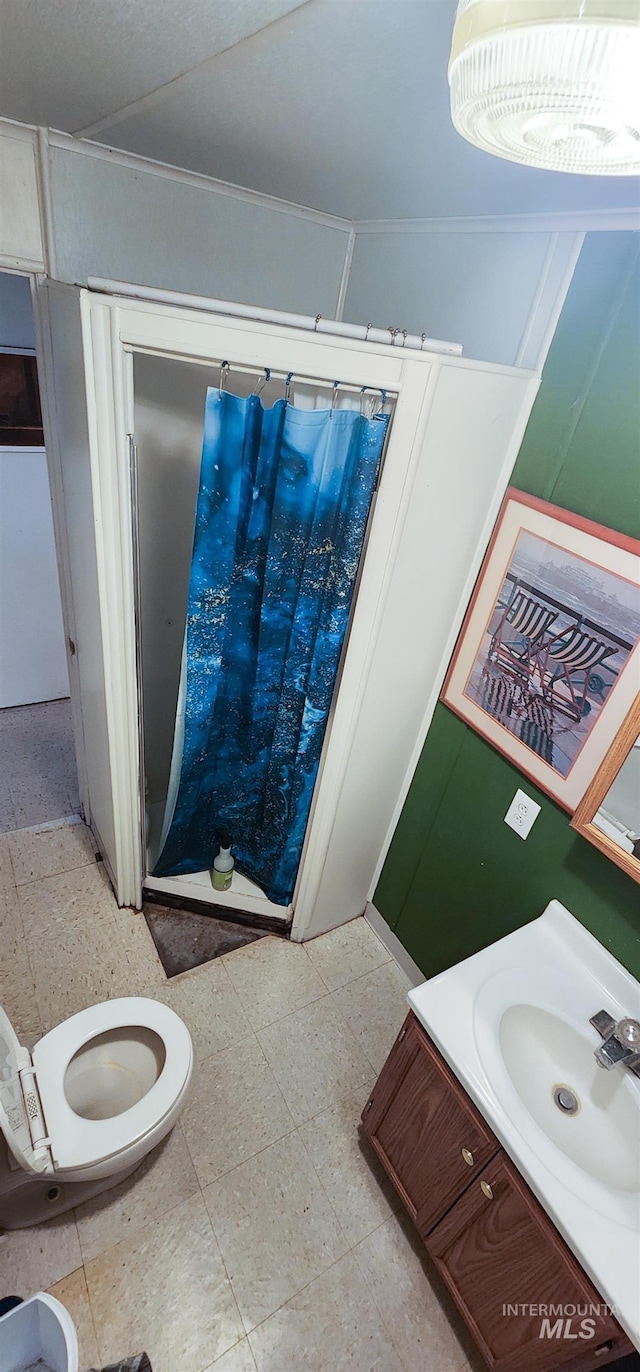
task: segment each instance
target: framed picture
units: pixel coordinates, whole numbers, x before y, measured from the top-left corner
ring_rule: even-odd
[[[13,353],[0,353],[0,446],[23,446],[36,447],[44,445],[44,439],[39,395],[36,356]]]
[[[638,691],[640,676],[640,542],[511,488],[507,492],[441,694],[444,702],[568,811],[573,812],[608,751]]]

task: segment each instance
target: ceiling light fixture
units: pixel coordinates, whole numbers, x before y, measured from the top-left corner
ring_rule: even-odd
[[[640,173],[640,0],[458,0],[449,67],[452,119],[457,131],[471,143],[498,156],[542,168],[582,174],[629,175]]]

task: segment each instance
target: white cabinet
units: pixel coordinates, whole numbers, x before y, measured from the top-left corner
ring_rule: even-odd
[[[381,388],[396,399],[387,452],[371,523],[346,655],[328,734],[294,901],[293,938],[311,937],[362,912],[442,680],[448,656],[514,460],[538,384],[533,373],[449,356],[334,339],[277,325],[229,318],[177,305],[112,297],[51,285],[52,356],[47,379],[57,401],[57,455],[65,503],[88,782],[88,810],[121,903],[140,904],[143,878],[143,781],[139,737],[129,436],[135,425],[134,356],[141,353],[207,369],[215,386],[220,360],[284,376],[290,371],[329,387],[337,376],[345,384]],[[82,419],[78,380],[83,371],[88,417]],[[69,381],[76,383],[74,401],[68,395]]]

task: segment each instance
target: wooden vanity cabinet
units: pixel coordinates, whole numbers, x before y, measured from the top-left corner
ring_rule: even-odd
[[[409,1013],[362,1115],[363,1127],[417,1227],[432,1258],[489,1367],[497,1372],[591,1372],[634,1350],[581,1267],[414,1015]],[[507,1305],[568,1307],[567,1315],[549,1314],[549,1325],[543,1326],[544,1312],[505,1314]],[[581,1317],[595,1320],[593,1326],[581,1324]],[[571,1306],[583,1312],[571,1317]]]
[[[410,1012],[398,1036],[362,1116],[364,1128],[420,1233],[424,1236],[446,1212],[469,1183],[499,1149],[499,1143],[471,1102],[414,1015]]]

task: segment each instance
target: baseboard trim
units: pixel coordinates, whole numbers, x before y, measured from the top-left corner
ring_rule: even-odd
[[[413,988],[425,982],[425,976],[388,925],[378,910],[371,902],[367,902],[364,912],[364,918],[384,946],[411,982]]]

